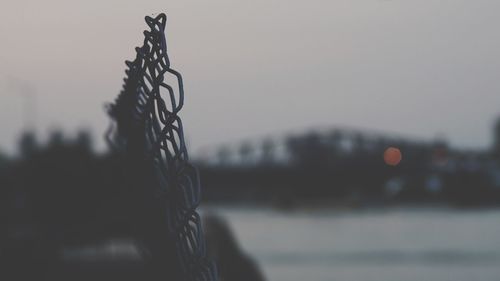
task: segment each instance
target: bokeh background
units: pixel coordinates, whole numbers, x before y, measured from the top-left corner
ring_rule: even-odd
[[[108,148],[103,136],[111,121],[103,108],[120,93],[125,67],[124,60],[134,57],[134,48],[142,43],[145,16],[166,12],[168,48],[172,66],[183,74],[187,101],[181,113],[191,159],[199,169],[203,186],[202,213],[235,242],[233,248],[223,250],[226,244],[210,236],[215,258],[229,268],[239,268],[235,259],[222,253],[237,252],[242,261],[267,280],[498,280],[500,260],[500,94],[500,39],[497,35],[499,3],[492,1],[416,1],[394,0],[344,1],[233,1],[19,1],[1,0],[0,7],[0,175],[3,241],[0,253],[5,259],[18,252],[20,261],[26,253],[49,252],[51,247],[62,260],[141,259],[132,241],[117,228],[105,229],[104,224],[126,214],[127,204],[113,201],[124,183],[119,172],[120,161]],[[101,232],[81,232],[68,242],[65,237],[51,236],[50,243],[38,238],[71,225],[77,228],[86,221]],[[221,270],[227,280],[247,276],[245,266],[235,272]],[[98,219],[88,213],[90,209],[107,214]]]

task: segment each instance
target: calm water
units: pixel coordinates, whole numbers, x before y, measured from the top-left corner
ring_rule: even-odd
[[[500,280],[500,210],[465,211],[432,209],[412,209],[370,210],[349,212],[329,211],[301,212],[287,213],[266,209],[218,208],[214,210],[227,218],[236,234],[241,245],[258,263],[269,281],[326,281],[330,280],[349,281],[357,281],[450,280],[457,281]]]

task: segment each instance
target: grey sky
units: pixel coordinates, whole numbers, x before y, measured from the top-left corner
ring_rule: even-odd
[[[99,141],[109,121],[103,110],[103,104],[114,99],[121,87],[125,60],[134,57],[134,47],[142,42],[143,18],[146,14],[166,12],[168,17],[167,36],[172,66],[183,74],[186,86],[186,105],[182,113],[190,146],[196,151],[202,147],[244,139],[320,127],[340,125],[394,132],[430,140],[438,134],[445,135],[453,145],[465,147],[484,147],[490,144],[492,122],[500,113],[500,38],[498,34],[500,1],[378,0],[328,0],[294,1],[290,0],[130,1],[105,1],[99,0],[75,1],[22,1],[0,0],[0,148],[12,151],[15,138],[22,128],[23,92],[31,88],[35,91],[37,103],[36,124],[40,133],[57,126],[72,134],[81,127],[91,129]]]

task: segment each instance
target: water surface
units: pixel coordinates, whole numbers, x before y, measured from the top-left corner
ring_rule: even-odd
[[[355,281],[449,280],[457,281],[500,280],[500,210],[409,209],[387,209],[352,211],[310,211],[284,212],[263,208],[216,208],[215,211],[226,217],[234,230],[242,247],[257,261],[269,281],[325,281],[332,280]]]

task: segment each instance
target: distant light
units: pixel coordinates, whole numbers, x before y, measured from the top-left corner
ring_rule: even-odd
[[[383,157],[386,164],[392,166],[397,166],[400,162],[402,159],[402,155],[401,151],[397,148],[393,147],[390,147],[385,150]]]

